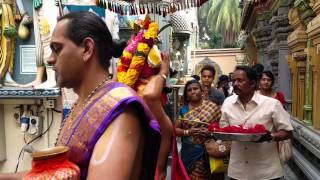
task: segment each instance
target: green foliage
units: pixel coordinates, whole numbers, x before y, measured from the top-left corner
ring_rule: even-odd
[[[14,37],[17,33],[16,28],[13,26],[8,26],[10,27],[5,27],[4,30],[4,35],[8,37]]]
[[[199,46],[201,49],[205,49],[220,48],[222,47],[222,38],[221,34],[212,32],[208,31],[210,32],[207,32],[207,33],[210,38],[209,40],[205,40],[201,39],[199,42]]]
[[[222,37],[223,43],[222,41],[223,46],[226,45],[230,45],[235,46],[238,34],[240,31],[240,22],[241,10],[239,7],[239,0],[210,0],[200,8],[198,16],[199,22],[205,22],[208,28],[208,32],[211,32],[211,34],[221,34],[223,38]]]

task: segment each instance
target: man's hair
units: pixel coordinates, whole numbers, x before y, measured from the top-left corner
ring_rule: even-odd
[[[262,72],[262,75],[265,75],[268,76],[271,80],[273,86],[274,84],[275,79],[273,73],[270,71],[266,71]]]
[[[104,21],[100,17],[95,14],[91,12],[85,11],[80,11],[76,12],[72,12],[65,15],[59,18],[58,21],[64,20],[68,20],[67,29],[65,34],[71,41],[77,45],[81,44],[85,38],[89,37],[92,38],[97,48],[100,60],[100,64],[106,68],[110,67],[110,59],[113,57],[121,57],[122,52],[126,45],[126,42],[117,43],[112,41],[112,37]]]
[[[236,66],[235,70],[240,70],[244,71],[246,75],[250,81],[255,81],[253,82],[257,83],[257,75],[256,71],[252,68],[248,66]]]
[[[259,81],[260,80],[262,76],[262,72],[264,71],[264,66],[262,64],[258,63],[254,65],[253,64],[252,69],[256,72],[257,76],[257,80]]]
[[[218,86],[220,86],[222,82],[229,82],[230,79],[229,76],[222,74],[224,75],[220,75],[218,81]]]
[[[189,80],[185,85],[183,95],[184,102],[186,105],[189,101],[188,102],[187,92],[187,88],[192,84],[198,84],[200,89],[201,89],[202,92],[202,88],[200,82],[198,80],[192,79],[194,80]]]
[[[214,77],[216,72],[215,69],[212,65],[205,65],[201,70],[200,74],[201,73],[202,75],[203,71],[207,70],[211,72],[213,75]]]
[[[221,82],[225,81],[229,81],[229,79],[230,81],[229,76],[223,74],[221,75],[220,75],[218,80]]]
[[[200,77],[197,75],[192,75],[191,77],[196,80],[199,81],[200,81]]]

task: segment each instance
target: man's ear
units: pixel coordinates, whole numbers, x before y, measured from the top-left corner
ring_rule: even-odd
[[[83,49],[84,50],[83,53],[83,60],[84,62],[88,62],[93,56],[94,54],[95,44],[93,39],[89,37],[88,37],[84,39],[82,43]]]

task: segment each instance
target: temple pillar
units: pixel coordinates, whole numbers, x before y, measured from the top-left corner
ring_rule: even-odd
[[[306,80],[306,84],[305,89],[306,93],[304,109],[304,122],[308,125],[312,125],[312,70],[311,63],[312,55],[314,58],[313,52],[314,47],[312,42],[309,38],[308,40],[307,47],[306,52],[307,52],[306,71],[306,76],[305,74]]]
[[[291,84],[290,73],[288,63],[286,59],[289,51],[287,40],[288,34],[293,30],[289,23],[288,16],[289,8],[289,4],[284,4],[279,7],[277,11],[277,15],[273,16],[269,22],[272,26],[272,30],[271,34],[273,38],[272,42],[268,47],[268,53],[271,67],[272,71],[275,76],[275,89],[284,93],[287,100],[291,101]]]
[[[311,102],[312,100],[312,115],[313,127],[316,129],[320,129],[320,93],[319,94],[320,88],[320,35],[320,0],[310,0],[310,7],[312,8],[316,15],[315,19],[314,17],[308,24],[307,29],[308,38],[312,41],[311,47],[308,47],[308,53],[310,57],[310,73],[312,76],[312,86],[311,91],[312,97]]]
[[[304,122],[308,125],[312,125],[312,77],[311,56],[310,51],[311,49],[311,52],[314,47],[312,42],[308,37],[307,49],[306,47],[305,52],[307,56],[305,64],[305,90],[305,96],[304,98],[305,102],[303,107],[304,115]],[[315,17],[315,13],[314,12],[309,5],[309,2],[304,0],[297,0],[294,2],[294,6],[298,8],[302,22],[305,25],[309,24],[310,21]],[[307,34],[307,29],[306,32]]]
[[[306,81],[305,83],[306,69],[306,64],[307,56],[305,50],[307,47],[307,38],[306,27],[303,20],[300,16],[300,13],[298,7],[294,7],[289,10],[288,16],[289,22],[294,30],[292,33],[290,33],[287,40],[289,49],[293,58],[287,61],[290,63],[291,72],[293,73],[293,81],[292,92],[293,104],[295,104],[293,111],[295,112],[292,115],[303,121],[304,117],[305,93],[305,89]]]
[[[297,97],[296,99],[297,107],[297,118],[300,120],[304,120],[304,113],[305,97],[306,93],[305,89],[306,81],[306,64],[307,54],[304,52],[295,52],[293,55],[294,60],[297,61],[297,89],[296,93]],[[295,103],[294,101],[293,103]]]
[[[291,95],[292,93],[292,103],[293,101],[291,108],[291,115],[295,117],[297,117],[297,96],[298,78],[297,67],[296,67],[297,62],[293,59],[293,55],[290,53],[288,56],[288,62],[291,75],[292,88],[291,91],[292,89]]]
[[[259,14],[257,22],[257,26],[256,28],[252,30],[252,34],[253,34],[256,40],[256,44],[258,49],[259,49],[258,54],[258,62],[264,65],[265,67],[265,69],[271,70],[270,62],[269,60],[267,47],[271,42],[272,38],[271,35],[272,27],[269,23],[269,21],[271,17],[270,12],[265,12],[261,14]]]
[[[320,66],[319,62],[316,63],[318,64],[315,66],[314,66],[312,71],[313,75],[313,109],[312,113],[313,121],[313,127],[316,129],[320,129],[320,113],[319,115],[320,109],[320,92],[319,94],[320,88]],[[319,61],[320,55],[319,50],[317,53],[317,61],[318,61]],[[320,47],[317,47],[318,50]]]

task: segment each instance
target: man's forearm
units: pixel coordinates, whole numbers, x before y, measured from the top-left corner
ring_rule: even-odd
[[[27,172],[20,172],[18,173],[1,173],[0,176],[0,180],[21,180],[23,177]]]
[[[273,133],[272,134],[272,139],[275,141],[280,141],[288,139],[292,137],[292,131],[290,131],[280,130],[280,131]]]

